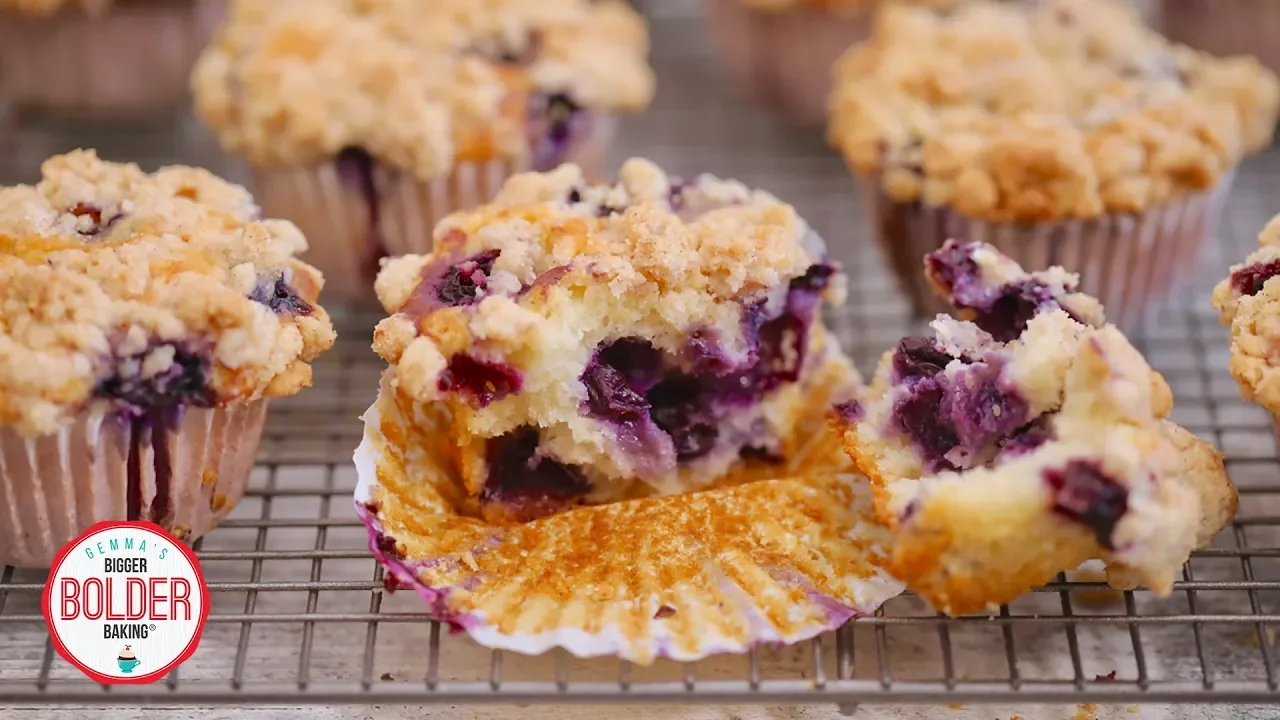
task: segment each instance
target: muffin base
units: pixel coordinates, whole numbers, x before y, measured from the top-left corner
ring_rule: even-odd
[[[1280,45],[1275,40],[1280,37],[1280,5],[1256,0],[1159,0],[1159,23],[1164,34],[1172,40],[1218,55],[1253,55],[1274,71],[1280,72]]]
[[[819,129],[826,124],[827,99],[831,86],[832,69],[839,57],[853,44],[870,36],[873,12],[842,14],[807,8],[801,8],[778,12],[761,12],[746,7],[738,0],[705,0],[704,6],[713,40],[721,60],[734,83],[758,102],[770,106],[789,122],[800,127]]]
[[[300,257],[321,270],[325,279],[324,296],[327,302],[367,308],[377,307],[373,284],[382,257],[432,251],[434,226],[448,214],[490,202],[510,176],[528,169],[525,164],[504,158],[481,162],[458,162],[448,176],[425,182],[410,173],[373,163],[367,189],[345,175],[337,159],[306,167],[272,170],[254,169],[253,177],[254,192],[266,217],[286,218],[294,222],[308,239],[309,250]],[[563,162],[579,164],[589,180],[601,177],[617,122],[613,116],[595,116],[589,124],[589,131],[572,143]]]
[[[1215,188],[1151,209],[1142,215],[1110,214],[1097,219],[1039,223],[1031,225],[992,224],[968,218],[949,208],[928,206],[921,202],[900,203],[887,196],[876,183],[859,182],[862,201],[872,223],[872,232],[917,317],[928,318],[951,309],[933,293],[921,269],[924,255],[940,247],[948,238],[987,242],[1031,272],[1057,265],[1080,275],[1080,290],[1101,300],[1109,321],[1122,328],[1131,328],[1143,319],[1149,310],[1160,306],[1191,274],[1204,241],[1216,230],[1218,217],[1234,176],[1228,174]]]
[[[0,13],[0,95],[21,114],[47,113],[95,121],[133,120],[179,107],[189,94],[189,74],[198,56],[214,32],[223,11],[223,0],[153,0],[145,2],[117,2],[101,15],[90,14],[77,7],[68,7],[48,17],[31,17],[12,12]]]
[[[8,430],[0,431],[0,566],[48,567],[62,546],[99,521],[152,520],[184,542],[192,542],[221,522],[243,495],[250,477],[266,415],[266,399],[224,408],[186,410],[177,430],[144,421],[133,425],[86,414],[55,435],[30,439]]]
[[[889,554],[888,531],[875,520],[870,489],[825,425],[836,381],[816,385],[794,436],[810,441],[781,464],[750,463],[704,491],[578,507],[527,522],[498,523],[482,519],[469,504],[447,408],[416,406],[393,389],[391,372],[385,375],[377,402],[365,413],[365,436],[355,455],[357,512],[368,528],[372,553],[386,567],[388,588],[409,587],[421,597],[434,617],[462,630],[482,645],[534,655],[559,646],[580,657],[614,655],[644,665],[662,656],[689,662],[717,652],[745,652],[761,643],[796,643],[869,613],[903,589],[884,569]],[[835,362],[822,371],[838,377],[848,371]]]

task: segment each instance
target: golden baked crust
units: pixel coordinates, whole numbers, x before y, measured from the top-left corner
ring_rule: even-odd
[[[1220,321],[1231,328],[1230,371],[1237,381],[1245,398],[1262,406],[1274,414],[1280,413],[1280,331],[1280,282],[1272,281],[1280,272],[1280,216],[1275,216],[1259,235],[1259,249],[1250,254],[1244,262],[1232,266],[1228,275],[1215,288],[1210,302],[1220,313]]]
[[[381,161],[428,181],[447,172],[457,159],[519,158],[529,154],[527,110],[532,97],[564,93],[578,106],[604,112],[638,110],[649,104],[655,83],[646,61],[648,42],[644,20],[619,0],[500,0],[494,3],[465,0],[232,0],[220,32],[198,63],[192,78],[197,112],[218,134],[224,146],[261,166],[296,165],[329,158],[348,147],[361,147]]]
[[[494,445],[518,436],[537,446],[539,454],[584,475],[591,504],[648,494],[669,494],[708,487],[750,452],[784,460],[810,439],[793,433],[808,406],[821,394],[828,405],[851,398],[858,386],[857,374],[816,317],[823,300],[841,301],[844,278],[827,259],[821,241],[791,207],[767,194],[709,176],[677,181],[647,161],[629,160],[615,185],[586,185],[577,166],[512,177],[491,205],[451,215],[436,228],[434,253],[388,260],[374,286],[390,317],[378,324],[373,347],[396,370],[393,389],[425,407],[447,406],[452,414],[459,466],[473,496],[488,491]]]
[[[945,14],[905,4],[889,4],[880,11],[872,39],[850,50],[837,65],[829,134],[855,172],[875,178],[893,200],[951,207],[968,216],[993,222],[1028,222],[1095,217],[1105,212],[1137,212],[1190,192],[1211,187],[1247,153],[1263,149],[1270,141],[1280,103],[1280,82],[1253,58],[1217,58],[1168,42],[1142,24],[1135,10],[1116,0],[1047,0],[1029,3],[972,0]]]
[[[836,420],[850,455],[874,483],[878,515],[895,533],[891,572],[945,613],[963,614],[1006,602],[1093,557],[1107,560],[1109,581],[1121,588],[1144,584],[1164,596],[1193,548],[1207,545],[1235,514],[1238,494],[1227,478],[1221,455],[1211,445],[1165,419],[1172,408],[1169,387],[1114,326],[1104,325],[1096,304],[1074,293],[1074,278],[1055,270],[1044,274],[1014,273],[1006,261],[991,262],[989,246],[951,242],[928,258],[926,266],[935,287],[957,307],[966,309],[973,322],[941,316],[933,323],[935,338],[907,338],[885,357],[860,409]]]
[[[140,413],[156,403],[215,405],[264,397],[291,395],[311,382],[310,361],[333,344],[335,334],[326,312],[313,304],[323,282],[317,271],[292,257],[307,246],[301,234],[287,221],[261,219],[249,193],[200,169],[168,166],[148,175],[135,165],[103,162],[91,151],[78,151],[45,161],[40,184],[0,188],[0,423],[30,436],[52,433],[85,409]]]

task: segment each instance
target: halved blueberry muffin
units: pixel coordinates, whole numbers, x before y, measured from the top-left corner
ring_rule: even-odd
[[[292,257],[306,245],[302,235],[287,221],[262,220],[248,192],[196,168],[166,167],[148,175],[135,165],[102,162],[89,150],[46,160],[39,184],[0,188],[0,519],[0,564],[43,565],[64,543],[100,520],[149,520],[188,542],[213,527],[239,499],[249,479],[268,398],[291,395],[311,383],[310,361],[334,343],[334,330],[316,298],[323,281],[317,271]]]
[[[705,488],[742,463],[783,463],[805,440],[794,432],[815,392],[852,394],[858,377],[816,319],[822,303],[843,298],[844,279],[817,237],[790,208],[764,193],[706,176],[682,183],[642,160],[625,163],[617,185],[587,185],[576,166],[514,177],[491,206],[452,216],[437,228],[435,252],[390,260],[376,282],[379,296],[391,316],[377,326],[374,349],[393,366],[396,393],[423,405],[448,407],[467,490],[487,515],[509,514],[524,521],[568,506]]]
[[[1059,268],[1029,274],[985,244],[949,242],[925,258],[925,272],[934,287],[966,320],[940,316],[933,322],[934,336],[906,338],[884,357],[866,401],[839,416],[848,451],[877,488],[877,510],[896,535],[891,571],[944,612],[960,614],[1003,603],[1092,557],[1107,560],[1111,583],[1124,587],[1142,583],[1165,595],[1190,551],[1207,543],[1233,516],[1237,501],[1218,452],[1165,418],[1173,406],[1169,387],[1115,327],[1105,324],[1098,301],[1075,291],[1077,278]]]
[[[1280,275],[1280,215],[1270,221],[1258,237],[1260,247],[1246,258],[1244,262],[1231,267],[1229,276],[1219,283],[1212,294],[1212,304],[1221,314],[1221,322],[1231,328],[1231,347],[1230,370],[1237,381],[1245,398],[1262,406],[1274,415],[1280,413],[1280,364],[1275,348],[1280,347],[1280,284],[1271,280]]]
[[[796,642],[869,612],[902,589],[884,570],[888,533],[875,519],[868,486],[826,425],[830,407],[856,399],[860,378],[818,319],[822,304],[841,300],[845,278],[795,209],[765,193],[710,176],[677,180],[645,160],[625,162],[615,184],[588,184],[577,166],[514,176],[489,206],[449,217],[436,228],[434,252],[387,261],[375,287],[389,314],[376,329],[374,348],[389,364],[355,456],[357,511],[370,529],[370,547],[396,586],[416,589],[436,617],[463,628],[482,644],[536,654],[559,645],[580,656],[613,654],[645,664],[660,656],[690,661],[715,652],[742,652],[763,642]]]
[[[296,221],[312,243],[307,259],[327,274],[332,298],[351,303],[374,301],[372,285],[382,257],[429,252],[432,229],[446,214],[488,202],[510,174],[527,169],[547,171],[569,161],[581,165],[589,176],[601,171],[618,113],[641,111],[654,95],[654,78],[647,61],[648,39],[645,21],[621,0],[432,0],[428,2],[369,2],[362,0],[231,0],[227,19],[193,71],[196,109],[229,151],[246,158],[253,165],[255,190],[268,213]]]

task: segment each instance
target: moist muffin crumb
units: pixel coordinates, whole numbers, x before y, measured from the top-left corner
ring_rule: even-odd
[[[91,151],[78,151],[45,161],[40,183],[0,189],[0,422],[27,436],[52,434],[89,409],[130,418],[159,405],[208,407],[292,394],[311,383],[310,361],[333,344],[335,334],[326,312],[314,302],[323,280],[316,271],[292,257],[306,246],[302,235],[287,221],[261,220],[249,193],[196,168],[168,167],[146,174],[135,165],[103,162]]]

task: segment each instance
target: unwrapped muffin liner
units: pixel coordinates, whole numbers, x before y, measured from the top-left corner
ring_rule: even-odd
[[[1266,0],[1156,0],[1159,4],[1159,23],[1164,34],[1172,40],[1221,56],[1253,55],[1273,71],[1280,71],[1280,4]]]
[[[922,271],[923,257],[950,239],[987,242],[1031,272],[1059,265],[1080,275],[1080,291],[1098,298],[1106,308],[1109,322],[1130,329],[1165,301],[1194,271],[1200,249],[1208,237],[1216,231],[1217,221],[1234,176],[1229,174],[1210,190],[1189,194],[1179,200],[1154,207],[1141,214],[1111,213],[1096,219],[1036,223],[1031,225],[995,224],[969,218],[949,207],[933,207],[921,202],[899,202],[885,194],[876,180],[858,183],[874,237],[918,318],[950,312],[950,308],[933,293]]]
[[[535,655],[559,646],[580,657],[615,655],[644,665],[662,657],[690,661],[719,652],[743,652],[761,644],[799,642],[873,611],[903,588],[881,568],[888,557],[888,531],[876,522],[867,479],[853,473],[835,436],[819,429],[809,433],[814,443],[766,481],[744,476],[702,492],[580,507],[522,524],[494,525],[468,509],[446,409],[416,406],[392,390],[392,371],[387,372],[377,402],[364,414],[365,436],[355,455],[357,512],[369,529],[371,550],[386,569],[388,587],[413,587],[436,618],[462,630],[485,646]],[[814,403],[817,423],[828,404]]]
[[[26,439],[10,429],[0,430],[0,566],[48,567],[62,546],[96,523],[104,521],[147,520],[156,522],[180,540],[190,543],[218,524],[241,498],[250,478],[266,414],[266,399],[214,409],[187,408],[175,425],[144,421],[128,422],[86,412],[57,434]]]
[[[90,14],[74,3],[49,16],[28,16],[14,11],[0,12],[0,99],[22,110],[44,112],[82,120],[132,120],[180,108],[189,94],[189,75],[197,58],[213,34],[224,10],[225,0],[150,0],[143,2],[113,2],[102,14]]]
[[[750,9],[740,0],[703,0],[712,38],[721,61],[733,82],[757,101],[770,107],[790,122],[801,127],[821,128],[826,124],[827,104],[834,64],[850,46],[869,37],[873,22],[873,11],[835,12],[807,6],[772,12]]]
[[[310,166],[278,169],[254,169],[253,189],[265,216],[289,219],[301,229],[310,247],[300,258],[321,270],[325,278],[325,301],[353,306],[376,307],[373,285],[380,258],[432,251],[434,226],[448,214],[490,202],[511,175],[528,170],[527,163],[511,159],[495,159],[484,162],[457,162],[447,176],[425,182],[410,173],[375,162],[372,167],[372,188],[363,188],[343,171],[337,159]],[[579,164],[588,179],[600,178],[617,122],[612,115],[594,115],[583,126],[583,132],[572,140],[563,162]]]

